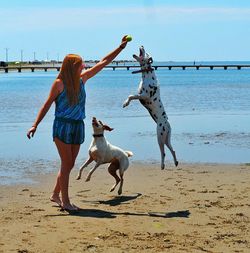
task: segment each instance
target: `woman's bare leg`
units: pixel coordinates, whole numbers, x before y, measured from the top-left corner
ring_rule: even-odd
[[[79,152],[80,148],[80,145],[78,144],[73,144],[71,145],[72,159],[72,168],[74,167],[75,163],[75,161]],[[79,207],[75,206],[77,205],[72,204],[74,208],[79,209]]]
[[[57,203],[60,207],[62,205],[60,197],[60,190],[61,192],[60,188],[59,177],[60,173],[59,171],[57,176],[56,181],[52,195],[50,196],[50,200],[53,202]]]
[[[72,169],[73,168],[76,157],[79,151],[80,145],[76,145],[66,144],[61,141],[57,138],[55,138],[55,143],[57,147],[61,160],[61,168],[58,175],[55,187],[54,189],[60,189],[62,197],[62,207],[66,209],[72,210],[76,209],[71,205],[69,198],[68,192],[69,180],[69,176]],[[72,152],[72,148],[73,149],[74,152]],[[78,146],[78,148],[76,147],[75,146]]]

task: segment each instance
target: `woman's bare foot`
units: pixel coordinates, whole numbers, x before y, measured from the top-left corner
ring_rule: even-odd
[[[80,209],[80,208],[73,204],[69,204],[65,205],[64,204],[61,206],[62,210],[69,211],[79,211]]]
[[[72,206],[78,210],[80,210],[80,208],[74,204],[72,202]]]
[[[57,205],[61,207],[62,205],[61,198],[60,200],[59,194],[55,193],[53,193],[50,198],[50,201],[55,202],[57,204],[59,204]]]

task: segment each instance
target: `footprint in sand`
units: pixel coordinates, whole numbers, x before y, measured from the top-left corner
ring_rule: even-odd
[[[28,253],[28,250],[25,249],[25,250],[18,249],[17,252],[20,253]]]
[[[46,210],[39,208],[31,210],[35,212],[41,212]]]

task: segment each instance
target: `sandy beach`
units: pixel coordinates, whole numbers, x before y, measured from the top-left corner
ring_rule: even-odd
[[[233,165],[201,164],[182,164],[177,168],[170,166],[164,171],[160,170],[159,164],[148,164],[132,163],[125,175],[125,181],[122,195],[118,196],[116,191],[110,194],[109,190],[114,182],[112,178],[103,166],[94,173],[90,182],[80,181],[75,180],[77,169],[72,172],[70,184],[70,193],[73,202],[81,208],[79,212],[72,214],[67,213],[48,200],[54,182],[55,174],[35,175],[36,184],[1,186],[0,207],[1,217],[0,236],[0,252],[103,252],[250,252],[250,201],[249,194],[250,168],[249,164]]]

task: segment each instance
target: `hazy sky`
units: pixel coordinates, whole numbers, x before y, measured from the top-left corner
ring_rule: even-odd
[[[219,60],[250,60],[250,0],[188,0],[124,0],[21,0],[13,0],[9,1],[1,0],[0,21],[1,25],[0,36],[0,60],[5,60],[6,52],[5,48],[8,48],[9,60],[20,60],[21,50],[23,50],[23,60],[33,60],[35,51],[37,60],[53,59],[62,58],[68,53],[78,53],[86,59],[99,59],[119,45],[122,35],[131,33],[133,40],[117,59],[132,59],[132,54],[138,52],[139,45],[144,45],[146,49],[153,56],[154,60],[192,61]]]

